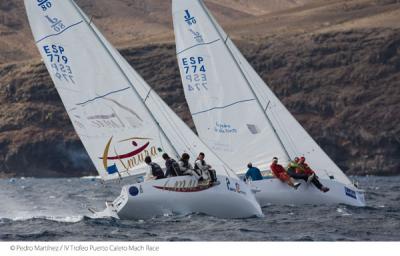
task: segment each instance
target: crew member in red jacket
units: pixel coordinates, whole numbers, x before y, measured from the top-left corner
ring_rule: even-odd
[[[278,163],[278,158],[274,156],[272,164],[270,166],[272,172],[277,178],[283,182],[287,183],[290,186],[296,189],[302,184],[300,183],[294,183],[293,179],[287,174],[285,169],[279,164]]]
[[[325,193],[329,191],[329,188],[322,185],[317,175],[316,174],[309,166],[305,161],[305,157],[301,157],[299,160],[298,164],[298,168],[296,169],[296,173],[300,174],[304,174],[308,176],[307,180],[307,183],[312,183],[320,190]]]

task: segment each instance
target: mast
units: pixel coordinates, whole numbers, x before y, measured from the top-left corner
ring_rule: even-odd
[[[207,10],[202,0],[199,0],[200,5],[203,9],[203,10],[206,14],[214,28],[217,32],[220,38],[222,39],[225,46],[234,61],[235,64],[238,68],[239,69],[242,76],[245,80],[247,85],[251,91],[264,115],[272,128],[275,134],[289,161],[291,159],[289,154],[283,143],[276,130],[272,122],[269,118],[266,112],[267,108],[264,112],[264,109],[256,94],[251,85],[251,83],[247,77],[233,54],[231,50],[227,45],[226,43],[229,38],[228,34],[224,39],[210,14]]]
[[[88,22],[87,18],[84,16],[78,7],[73,0],[70,0],[75,9],[89,27],[96,37],[113,61],[123,75],[123,76],[130,86],[135,93],[141,101],[141,102],[161,132],[162,134],[175,152],[176,156],[179,157],[179,153],[172,142],[170,140],[163,130],[158,122],[155,118],[154,116],[147,106],[145,102],[140,95],[120,65],[116,60],[110,51],[93,28],[91,25],[91,20]],[[147,95],[146,100],[150,95],[152,90],[151,88]]]

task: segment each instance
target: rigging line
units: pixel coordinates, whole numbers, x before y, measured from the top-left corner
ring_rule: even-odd
[[[84,105],[90,102],[92,102],[99,99],[106,97],[112,94],[118,93],[126,90],[130,88],[129,87],[125,87],[127,88],[124,88],[110,92],[106,94],[98,96],[92,99],[90,99],[86,101],[79,103],[74,104],[80,106],[83,105]]]
[[[180,140],[184,147],[185,148],[189,149],[189,151],[193,153],[191,150],[190,144],[185,141],[185,137],[184,139],[182,135],[181,137],[180,134],[176,131],[180,130],[178,126],[171,120],[173,119],[168,117],[170,117],[166,111],[162,111],[162,108],[163,110],[165,106],[162,105],[162,100],[158,95],[154,95],[155,99],[154,98],[153,103],[157,104],[157,105],[161,111],[160,112],[164,117],[168,123],[172,127],[174,128],[173,131],[178,140]],[[178,158],[180,158],[179,152],[177,155]]]
[[[162,105],[163,103],[162,99],[155,101],[160,98],[157,94],[154,94],[154,97],[156,97],[156,100],[153,100],[152,102],[158,105],[159,112],[163,115],[168,123],[172,126],[175,123],[171,123],[170,121],[171,119],[166,117],[165,113],[161,111],[166,107]],[[184,149],[185,147],[190,149],[189,143],[185,142],[183,137],[178,134],[177,132],[176,137],[179,140],[183,140],[183,141]],[[144,80],[142,78],[138,77],[139,75],[134,70],[130,70],[135,78],[135,79],[142,80]],[[147,103],[147,99],[152,97],[150,96],[152,96],[151,92],[154,91],[152,88],[150,88],[145,100]],[[129,66],[129,64],[125,59],[121,60]],[[148,86],[143,90],[147,90],[149,86]],[[176,127],[175,128],[176,130],[180,130]],[[145,81],[142,82],[145,83]],[[191,149],[190,152],[192,152]],[[180,157],[179,155],[178,159]]]
[[[227,35],[224,41],[224,44],[226,44],[226,43],[229,38],[229,36]]]
[[[287,145],[292,151],[293,154],[297,155],[299,151],[291,135],[289,130],[285,128],[286,127],[282,125],[282,120],[278,119],[276,113],[273,109],[272,104],[270,107],[270,115],[272,116],[276,123],[278,125],[283,136],[285,136],[288,140],[289,145]],[[277,98],[273,93],[271,89],[270,89],[267,84],[267,86],[266,86],[262,88],[258,88],[259,95],[263,98],[264,101],[268,101],[270,104],[271,100],[270,97],[268,93],[269,92],[272,96],[272,98]],[[282,103],[282,106],[285,112],[286,108],[285,108]],[[268,111],[267,107],[265,111]],[[257,84],[255,85],[257,89]],[[276,108],[276,103],[275,106]]]
[[[187,137],[182,136],[177,132],[181,130],[178,125],[178,124],[173,121],[173,116],[168,113],[168,111],[164,111],[166,112],[162,112],[171,126],[175,128],[176,134],[176,135],[182,142],[185,148],[186,148],[194,155],[195,155],[192,150],[192,149],[190,142],[185,138]],[[162,100],[159,95],[155,95],[156,99],[161,99],[157,101],[162,110],[163,108],[162,104],[163,104]]]
[[[258,86],[256,82],[254,85],[256,90],[258,91],[258,95],[262,98],[263,101],[268,102],[264,112],[267,112],[269,107],[270,111],[271,109],[270,114],[271,116],[275,121],[280,130],[283,134],[289,141],[287,142],[291,145],[285,145],[289,148],[296,154],[297,150],[297,148],[294,143],[289,133],[281,123],[280,119],[276,117],[276,115],[274,111],[272,111],[272,107],[271,102],[272,102],[268,94],[269,93],[264,93],[264,92],[263,88],[258,88],[261,86]],[[274,93],[266,86],[264,89],[267,89],[272,94]]]
[[[282,125],[282,121],[278,118],[276,116],[275,112],[271,110],[270,113],[275,120],[277,125],[282,133],[287,139],[288,137],[288,143],[290,144],[289,148],[294,152],[292,153],[297,155],[297,153],[298,151],[296,146],[291,136],[290,137],[290,132]]]
[[[255,98],[256,98],[260,108],[263,109],[261,102],[258,99],[251,84],[240,65],[234,56],[231,50],[227,44],[224,44],[226,48],[231,56],[234,62],[240,71],[242,75],[246,81],[249,88],[253,94]],[[214,22],[211,15],[207,10],[205,6],[203,1],[199,1],[201,7],[202,7],[204,12],[205,12],[214,28],[217,32],[218,33],[220,38],[224,38]],[[273,129],[279,142],[287,157],[290,159],[290,156],[281,139],[278,134],[277,134],[272,122],[271,121],[266,113],[264,113],[265,116],[268,122]]]
[[[144,100],[142,101],[146,102],[149,97],[152,90],[153,89],[149,89],[149,90]]]
[[[171,123],[172,118],[169,118],[166,113],[163,112],[165,111],[161,111],[166,107],[162,105],[163,103],[166,105],[162,100],[157,94],[152,94],[150,93],[155,90],[151,88],[150,88],[148,93],[145,99],[145,102],[147,102],[147,99],[152,99],[152,95],[156,98],[151,101],[158,106],[159,111],[164,117],[168,124],[175,128],[175,130],[173,129],[171,130],[175,131],[179,130],[177,126],[172,122]],[[177,132],[176,131],[176,136],[177,140],[181,140],[184,148],[189,148],[190,150],[190,144],[186,142],[182,136]],[[139,80],[143,80],[142,78],[136,76],[140,76],[135,72],[132,72],[132,70],[131,70],[132,74],[135,78]],[[126,60],[122,60],[127,64],[125,65],[129,65]],[[177,154],[178,158],[180,158],[179,154]],[[147,87],[143,89],[147,90]],[[144,81],[142,82],[145,83]]]
[[[196,152],[193,151],[190,142],[185,138],[187,137],[181,136],[179,135],[178,131],[182,131],[181,130],[178,125],[178,124],[173,121],[172,122],[172,118],[168,118],[169,117],[173,117],[167,113],[164,114],[167,116],[167,121],[168,120],[170,121],[170,125],[175,128],[177,138],[179,138],[184,146],[186,148],[192,153],[194,157],[196,156]]]
[[[256,82],[254,85],[258,92],[258,95],[266,102],[268,101],[267,107],[265,108],[265,112],[267,112],[269,107],[271,111],[270,112],[271,117],[275,120],[277,125],[279,126],[280,130],[283,134],[288,140],[289,145],[286,145],[294,152],[292,153],[297,154],[298,151],[296,146],[293,141],[291,136],[287,129],[282,125],[282,121],[278,118],[277,119],[276,115],[274,111],[272,111],[271,100],[267,92],[265,94],[263,88],[258,88],[261,86],[257,86]],[[264,89],[268,90],[272,95],[273,93],[269,88],[267,85]]]
[[[268,102],[264,110],[265,113],[267,111],[269,106],[271,102],[269,99]]]
[[[50,37],[56,36],[61,34],[68,30],[69,29],[82,23],[84,21],[82,20],[78,22],[71,25],[67,27],[63,30],[57,33],[48,35],[40,39],[35,42],[37,44],[42,41]]]
[[[228,177],[232,177],[232,174],[235,176],[237,176],[236,175],[227,163],[218,156],[219,155],[214,154],[214,156],[224,165],[222,166],[225,172],[227,173]],[[198,152],[193,152],[192,148],[190,144],[190,143],[183,142],[186,148],[196,157]],[[213,152],[209,147],[200,137],[196,136],[203,146],[211,152]],[[178,132],[179,129],[181,131],[177,123],[174,122],[172,118],[167,118],[167,120],[171,120],[170,123],[172,122]],[[179,136],[179,133],[176,133],[181,140],[185,141],[186,138]],[[187,128],[191,130],[187,125],[187,124],[180,120]],[[164,114],[167,116],[172,116],[167,112]],[[162,104],[161,100],[157,102],[160,104]],[[156,96],[159,98],[160,98],[158,95]],[[231,173],[231,174],[229,174],[229,170]]]
[[[124,71],[120,64],[118,63],[110,49],[109,49],[98,34],[96,30],[92,27],[92,25],[88,23],[86,15],[85,15],[81,12],[79,7],[73,2],[75,1],[70,0],[70,3],[74,6],[76,10],[81,16],[89,27],[92,32],[108,54],[111,59],[117,67],[125,79],[130,85],[132,89],[135,93],[138,98],[141,99],[141,102],[153,120],[153,121],[158,127],[161,131],[170,145],[174,151],[178,152],[174,146],[164,132],[157,121],[154,116],[148,108],[147,106],[136,89],[133,85],[126,73]],[[116,54],[119,54],[118,50]]]
[[[292,147],[292,149],[294,154],[298,155],[300,151],[299,150],[292,136],[291,135],[290,131],[287,129],[283,128],[283,130],[286,134],[287,138],[289,138],[290,143]],[[279,123],[281,122],[277,117],[276,119],[276,114],[274,114],[276,121],[277,119]]]
[[[235,105],[242,103],[253,101],[257,100],[255,99],[246,99],[248,100],[243,100],[232,103],[225,106],[217,107],[215,107],[205,110],[194,113],[192,113],[192,116],[205,113],[208,112],[218,109],[224,109],[232,106]]]
[[[199,46],[208,45],[212,44],[221,40],[220,38],[218,39],[217,39],[213,41],[206,43],[202,43],[194,45],[183,50],[177,53],[176,55],[180,55],[180,54],[189,50],[195,48]]]

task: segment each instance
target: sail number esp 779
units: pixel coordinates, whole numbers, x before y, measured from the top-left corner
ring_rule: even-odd
[[[53,73],[59,80],[68,83],[76,84],[75,83],[71,67],[68,64],[69,60],[67,56],[66,55],[65,49],[63,46],[59,45],[45,45],[44,44],[43,49],[49,60],[50,61]]]

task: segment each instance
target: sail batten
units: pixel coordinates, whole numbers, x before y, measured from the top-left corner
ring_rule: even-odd
[[[191,49],[202,46],[206,45],[210,45],[215,43],[221,40],[222,39],[216,39],[216,40],[206,43],[197,44],[189,47],[185,49],[184,49],[177,53],[177,55],[179,55]]]
[[[209,109],[204,110],[194,113],[192,113],[192,117],[193,116],[206,113],[211,111],[219,109],[223,109],[239,104],[254,101],[257,99],[248,99],[246,100],[240,100],[229,104],[224,106],[216,106]]]

